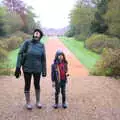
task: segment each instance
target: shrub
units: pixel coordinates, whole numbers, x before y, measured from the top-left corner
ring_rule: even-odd
[[[67,31],[65,34],[65,36],[69,37],[73,37],[74,35],[75,34],[71,31]]]
[[[85,44],[87,48],[92,50],[93,51],[97,53],[102,53],[103,49],[106,48],[110,48],[115,49],[120,48],[120,40],[119,39],[114,37],[110,37],[106,35],[102,34],[95,34],[93,35],[89,38],[86,40]]]
[[[26,39],[32,38],[31,37],[31,36],[27,34],[20,31],[17,31],[17,32],[5,38],[0,38],[0,47],[7,50],[12,50],[18,48],[21,43]]]
[[[6,50],[7,50],[8,46],[6,43],[6,39],[2,38],[0,40],[0,48],[2,48]]]
[[[0,71],[0,75],[10,75],[14,73],[9,69],[1,69]]]
[[[31,35],[25,33],[20,31],[18,31],[13,34],[11,35],[14,36],[21,37],[22,39],[23,40],[31,38]]]
[[[2,61],[7,58],[8,52],[4,49],[0,47],[0,61]]]
[[[102,54],[101,58],[96,64],[94,68],[91,72],[93,75],[98,75],[113,76],[120,76],[120,49],[115,49],[115,50],[108,48],[110,49],[104,49],[103,53]]]
[[[81,35],[75,35],[75,39],[82,41],[86,40],[87,38],[87,36],[83,34],[79,34]]]
[[[13,75],[14,73],[13,69],[10,68],[10,64],[9,63],[4,65],[7,67],[4,68],[0,67],[0,75]]]
[[[22,42],[23,41],[21,37],[11,36],[13,37],[8,38],[7,41],[8,46],[8,50],[12,50],[18,48],[19,46]]]

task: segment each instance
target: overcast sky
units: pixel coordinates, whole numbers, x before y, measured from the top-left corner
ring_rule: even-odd
[[[39,15],[38,19],[40,20],[42,27],[53,28],[62,28],[68,25],[69,24],[69,20],[68,16],[70,12],[71,8],[72,10],[76,2],[76,0],[23,0],[26,1],[28,5],[31,5],[34,9],[34,14],[35,12],[38,17]]]

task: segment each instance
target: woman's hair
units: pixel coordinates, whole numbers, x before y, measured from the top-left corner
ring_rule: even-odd
[[[63,57],[63,62],[68,63],[66,59],[65,55],[62,51],[62,53],[56,54],[55,57],[54,61],[56,62],[59,61],[58,56],[62,55]]]

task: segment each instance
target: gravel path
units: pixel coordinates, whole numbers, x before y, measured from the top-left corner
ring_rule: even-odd
[[[24,106],[25,102],[23,90],[24,86],[24,81],[22,75],[18,80],[13,76],[1,76],[0,79],[0,120],[51,120],[104,120],[120,120],[120,92],[119,87],[120,89],[120,81],[105,77],[89,76],[88,73],[87,69],[81,64],[79,62],[69,50],[56,38],[50,38],[46,44],[46,50],[48,58],[47,61],[48,70],[48,74],[47,78],[41,78],[41,103],[43,104],[43,108],[40,110],[35,107],[35,97],[33,83],[31,86],[31,98],[34,109],[31,111],[26,110]],[[68,109],[65,109],[65,110],[61,108],[56,110],[53,109],[52,106],[54,102],[54,90],[51,86],[50,73],[50,66],[53,60],[53,57],[55,53],[57,48],[62,48],[66,53],[67,54],[67,58],[69,61],[69,70],[70,76],[68,81],[67,90],[67,95]]]

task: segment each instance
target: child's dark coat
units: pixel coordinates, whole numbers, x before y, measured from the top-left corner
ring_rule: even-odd
[[[59,65],[59,61],[58,60],[54,61],[54,62],[51,67],[51,80],[54,82],[58,82],[58,79],[59,73],[57,69],[57,65]],[[63,70],[65,73],[66,74],[68,70],[68,65],[67,64],[69,63],[65,62],[63,63],[64,65],[64,69]],[[64,81],[68,80],[67,79],[67,76],[65,74],[65,78]]]

